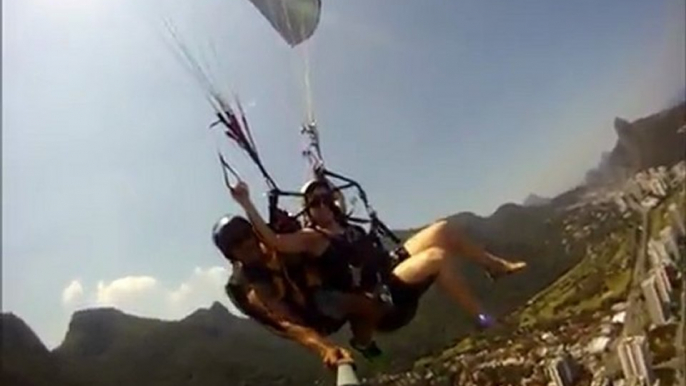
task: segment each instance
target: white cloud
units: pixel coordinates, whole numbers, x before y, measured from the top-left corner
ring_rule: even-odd
[[[216,266],[205,269],[196,267],[190,278],[166,294],[165,299],[170,313],[177,315],[182,314],[188,314],[199,307],[208,306],[213,302],[219,300],[227,306],[231,306],[224,292],[224,287],[230,272],[224,267]]]
[[[103,305],[113,305],[120,304],[129,300],[134,299],[144,293],[153,291],[157,284],[157,279],[147,276],[128,276],[123,278],[117,279],[106,285],[103,281],[98,282],[96,299],[97,303]]]
[[[242,315],[235,308],[224,292],[224,286],[230,273],[228,269],[218,266],[206,268],[196,267],[190,276],[184,281],[176,285],[166,285],[159,279],[149,276],[128,276],[109,281],[99,281],[96,287],[91,289],[85,289],[79,281],[74,280],[63,291],[63,304],[69,309],[101,307],[114,307],[132,315],[170,320],[179,320],[199,308],[208,307],[215,301],[222,302],[233,314]]]
[[[83,288],[79,280],[74,280],[62,291],[62,300],[63,304],[68,305],[78,302],[83,295]]]
[[[141,316],[158,317],[165,317],[159,313],[164,311],[164,307],[160,307],[159,300],[164,295],[164,290],[155,278],[148,276],[129,276],[117,279],[109,283],[102,281],[98,282],[96,291],[94,295],[94,306],[101,307],[114,307],[126,312]]]

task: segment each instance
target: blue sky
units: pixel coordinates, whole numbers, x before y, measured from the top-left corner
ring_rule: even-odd
[[[172,20],[193,50],[206,54],[217,81],[242,98],[265,163],[282,187],[300,187],[306,176],[299,126],[304,117],[303,70],[304,48],[289,49],[248,1],[210,0],[190,1],[76,0],[7,0],[3,2],[2,309],[22,316],[51,348],[61,341],[73,310],[110,304],[137,315],[174,319],[218,299],[228,305],[220,290],[228,272],[210,242],[211,225],[222,213],[239,211],[223,189],[215,152],[218,137],[206,129],[213,116],[197,85],[161,41],[162,17]],[[362,181],[378,211],[394,228],[422,225],[440,216],[467,210],[487,216],[504,202],[521,202],[529,193],[552,196],[576,184],[614,143],[613,117],[638,118],[667,106],[684,90],[684,5],[682,0],[526,1],[324,1],[322,21],[308,45],[315,113],[320,126],[324,155],[330,167]],[[233,147],[226,153],[250,184],[257,201],[265,186],[256,169]]]

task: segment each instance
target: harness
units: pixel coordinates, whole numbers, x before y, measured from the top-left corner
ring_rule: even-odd
[[[379,218],[369,202],[365,191],[357,181],[326,169],[322,158],[316,125],[312,123],[303,127],[302,133],[308,136],[310,140],[309,148],[302,153],[310,159],[316,178],[327,181],[338,180],[341,185],[331,184],[335,193],[350,189],[354,189],[364,206],[368,219],[358,218],[342,212],[344,223],[362,230],[363,236],[358,243],[342,243],[332,240],[332,244],[335,248],[350,249],[354,253],[340,253],[348,263],[348,269],[337,270],[334,276],[332,266],[320,266],[319,269],[330,274],[326,281],[345,281],[346,279],[334,278],[339,275],[355,275],[358,271],[367,273],[365,285],[369,286],[372,281],[380,291],[382,299],[389,296],[387,289],[381,288],[393,268],[408,256],[400,240]],[[239,115],[225,103],[217,111],[218,120],[210,126],[214,127],[221,123],[225,129],[224,134],[246,152],[259,169],[269,187],[268,196],[269,219],[267,224],[277,233],[295,232],[303,227],[298,220],[309,208],[309,203],[297,214],[290,214],[279,207],[279,198],[284,197],[304,197],[303,193],[281,190],[263,166],[242,109],[238,106]],[[228,171],[240,180],[241,179],[219,153],[225,185],[230,188]],[[381,241],[386,239],[396,245],[396,249],[388,252]],[[315,284],[311,277],[303,280],[307,287]],[[296,268],[292,268],[295,277],[303,274]],[[364,288],[355,285],[354,277],[349,280],[352,284],[352,288]],[[337,267],[344,262],[331,261],[330,264]],[[365,232],[361,225],[368,225],[369,229]],[[355,247],[365,246],[359,252]],[[357,257],[365,261],[354,261]],[[338,283],[341,287],[346,288],[344,284]]]
[[[328,335],[337,331],[341,328],[345,321],[331,319],[318,313],[312,299],[301,291],[296,279],[292,278],[288,271],[288,268],[279,264],[278,260],[274,257],[265,265],[246,266],[242,265],[236,265],[230,278],[225,286],[225,292],[237,308],[244,313],[262,324],[278,331],[282,330],[274,317],[256,311],[248,301],[248,292],[251,284],[262,283],[269,284],[273,291],[273,295],[276,299],[285,303],[310,326],[316,329],[321,333]]]
[[[334,235],[317,228],[313,228],[328,239],[330,244],[326,251],[314,261],[321,273],[325,288],[346,291],[352,291],[373,292],[379,284],[385,282],[384,280],[391,271],[390,260],[385,250],[378,248],[374,243],[373,238],[368,235],[362,227],[354,225],[346,225],[344,234]]]

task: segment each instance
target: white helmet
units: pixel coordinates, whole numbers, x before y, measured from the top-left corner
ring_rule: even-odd
[[[318,187],[324,187],[328,189],[333,191],[334,188],[330,182],[324,179],[311,179],[302,186],[300,190],[300,194],[306,195]]]
[[[342,214],[345,212],[345,205],[344,198],[341,192],[335,190],[335,186],[329,181],[325,179],[311,179],[301,187],[300,193],[304,196],[302,202],[303,207],[307,207],[307,200],[306,196],[317,188],[322,187],[329,189],[334,195],[334,204]],[[306,210],[304,219],[307,219],[309,215]]]

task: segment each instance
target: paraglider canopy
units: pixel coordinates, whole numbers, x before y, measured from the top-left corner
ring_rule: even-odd
[[[291,47],[295,46],[310,38],[316,29],[319,23],[321,8],[321,0],[249,0],[263,15],[270,23],[272,26]]]

